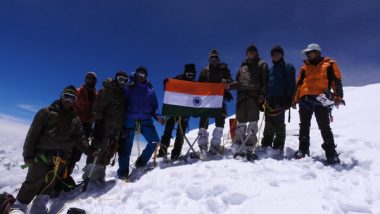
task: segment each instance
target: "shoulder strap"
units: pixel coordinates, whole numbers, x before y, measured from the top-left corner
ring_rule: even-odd
[[[327,69],[327,73],[328,85],[328,90],[330,91],[332,86],[333,80],[334,82],[336,78],[334,73],[333,64],[335,62],[331,62],[330,60],[329,65]]]

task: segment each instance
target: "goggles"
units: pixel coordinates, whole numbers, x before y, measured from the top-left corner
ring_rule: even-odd
[[[123,76],[119,76],[116,78],[118,83],[123,84],[127,83],[128,82],[128,78]]]
[[[69,93],[63,93],[61,96],[62,100],[73,103],[75,103],[77,99],[77,96]]]

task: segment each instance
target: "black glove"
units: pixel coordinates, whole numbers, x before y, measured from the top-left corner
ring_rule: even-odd
[[[233,97],[231,93],[226,91],[225,90],[224,99],[225,101],[229,102],[233,100]]]
[[[24,163],[26,164],[30,164],[30,165],[34,163],[35,162],[35,158],[33,157],[24,157]]]

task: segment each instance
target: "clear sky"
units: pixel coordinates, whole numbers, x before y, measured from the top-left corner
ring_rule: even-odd
[[[303,58],[299,52],[311,42],[320,43],[324,55],[330,56],[338,61],[344,75],[343,84],[348,85],[359,85],[380,82],[380,76],[377,71],[380,64],[380,1],[376,0],[297,1],[199,0],[186,1],[178,0],[139,0],[133,1],[123,0],[1,0],[0,8],[0,114],[30,120],[37,109],[46,106],[56,99],[64,86],[71,84],[80,86],[87,71],[96,71],[100,80],[112,76],[119,69],[132,73],[140,64],[149,68],[149,77],[155,87],[161,103],[163,94],[162,79],[183,72],[183,64],[195,62],[198,72],[207,64],[207,56],[210,48],[216,48],[220,51],[222,60],[229,64],[234,76],[244,56],[245,48],[250,44],[256,44],[262,57],[270,63],[269,49],[278,43],[285,48],[286,59],[299,69]],[[234,112],[233,103],[230,103],[229,115]]]

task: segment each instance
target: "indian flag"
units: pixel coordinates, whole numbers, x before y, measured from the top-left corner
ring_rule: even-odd
[[[224,83],[203,83],[186,81],[173,79],[169,79],[165,87],[165,91],[162,112],[163,115],[170,116],[216,116],[221,113],[223,105],[223,98],[225,87]]]

